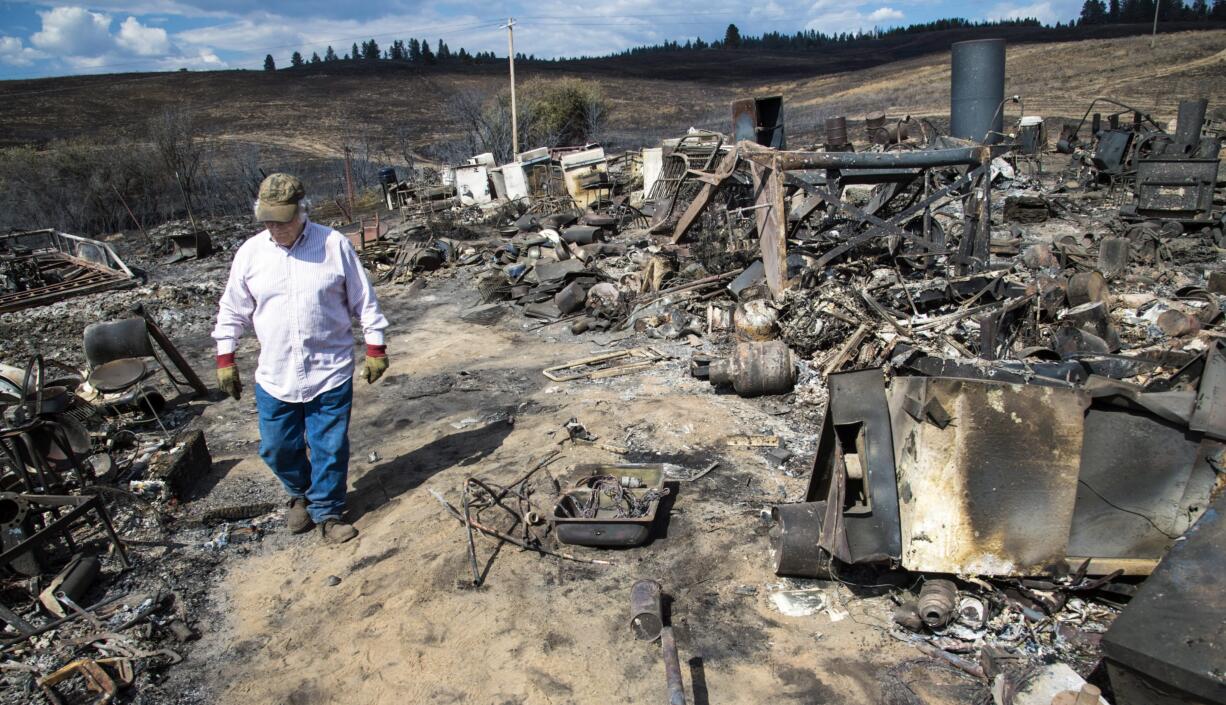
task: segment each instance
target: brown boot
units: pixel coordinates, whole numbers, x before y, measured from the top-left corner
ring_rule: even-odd
[[[323,537],[325,541],[331,544],[340,544],[348,541],[354,538],[358,535],[358,530],[350,524],[336,518],[330,518],[325,520],[321,528]]]
[[[289,508],[287,512],[287,528],[294,534],[300,534],[308,531],[314,527],[314,523],[307,509],[309,502],[305,497],[293,497],[289,503]]]

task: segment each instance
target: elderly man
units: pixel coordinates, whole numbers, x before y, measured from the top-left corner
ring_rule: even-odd
[[[354,365],[352,319],[360,321],[366,344],[363,378],[373,384],[388,368],[383,332],[388,324],[353,247],[340,232],[308,221],[301,180],[279,172],[265,178],[260,187],[254,214],[267,228],[245,242],[234,257],[212,336],[216,341],[218,386],[237,401],[243,391],[235,359],[237,342],[247,328],[253,328],[261,345],[254,392],[259,416],[260,454],[290,495],[287,523],[293,533],[304,533],[319,524],[325,542],[342,543],[355,537],[358,531],[344,519],[349,453],[349,430]]]

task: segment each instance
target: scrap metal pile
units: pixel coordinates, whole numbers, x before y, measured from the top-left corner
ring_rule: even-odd
[[[128,685],[157,683],[165,668],[182,660],[181,643],[196,638],[185,597],[167,564],[138,563],[131,555],[134,549],[164,546],[169,533],[163,509],[212,466],[203,433],[184,428],[191,417],[180,392],[202,396],[209,391],[159,325],[140,308],[133,317],[92,324],[84,332],[85,371],[35,355],[22,367],[0,365],[0,650],[3,654],[3,692],[15,702],[84,702],[110,702]],[[169,384],[156,384],[163,373]]]
[[[647,338],[689,341],[695,348],[690,371],[745,396],[790,393],[800,377],[823,379],[827,399],[813,472],[803,501],[775,507],[774,558],[778,575],[856,583],[884,572],[919,574],[918,591],[897,590],[896,635],[980,681],[997,703],[1049,703],[1054,692],[1079,691],[1085,702],[1100,702],[1084,678],[1106,652],[1117,703],[1158,702],[1142,692],[1222,694],[1226,686],[1221,649],[1196,673],[1141,643],[1143,632],[1108,631],[1114,617],[1158,609],[1145,575],[1222,570],[1221,532],[1206,527],[1198,540],[1218,542],[1177,564],[1171,547],[1217,517],[1226,463],[1226,343],[1221,309],[1226,288],[1219,158],[1222,125],[1206,118],[1205,100],[1182,101],[1172,130],[1137,110],[1129,127],[1116,115],[1068,125],[1050,153],[1044,118],[1024,114],[1006,129],[1005,109],[1022,98],[1004,95],[1004,43],[987,40],[954,44],[950,135],[923,121],[869,116],[862,141],[850,138],[846,118],[830,118],[823,147],[787,151],[781,97],[735,102],[732,137],[697,131],[642,152],[629,179],[607,177],[608,160],[595,148],[536,163],[550,196],[538,200],[520,173],[529,159],[498,167],[481,158],[455,172],[461,200],[483,203],[502,228],[503,243],[466,247],[483,302],[464,317],[492,325],[514,305],[544,324],[570,321],[570,332],[631,330]],[[547,371],[552,380],[607,376],[639,370],[664,354],[650,347],[623,350]],[[1150,618],[1155,638],[1176,641],[1214,628],[1195,624],[1162,625]],[[1221,617],[1226,601],[1200,591],[1193,611]],[[1070,662],[1074,670],[1036,671],[1052,658]]]

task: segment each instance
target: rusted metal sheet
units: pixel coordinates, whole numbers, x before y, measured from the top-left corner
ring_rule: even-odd
[[[786,142],[783,115],[783,96],[764,97],[741,99],[732,102],[732,115],[734,139],[752,141],[758,144],[775,149],[786,149]]]
[[[1067,389],[943,378],[896,378],[888,393],[898,477],[903,566],[909,570],[979,575],[1047,575],[1064,564],[1076,494],[1083,436],[1083,414],[1090,400],[1084,392]]]
[[[781,296],[788,285],[786,268],[787,252],[787,219],[784,200],[785,191],[783,171],[774,162],[770,167],[758,162],[752,162],[752,169],[755,198],[755,217],[760,243],[761,255],[769,288],[776,297]]]

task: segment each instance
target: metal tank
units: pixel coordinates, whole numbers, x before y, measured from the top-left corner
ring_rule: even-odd
[[[1005,39],[984,39],[954,43],[951,47],[951,121],[950,132],[952,136],[988,144],[999,141],[1003,125],[1003,111],[1005,68]]]

